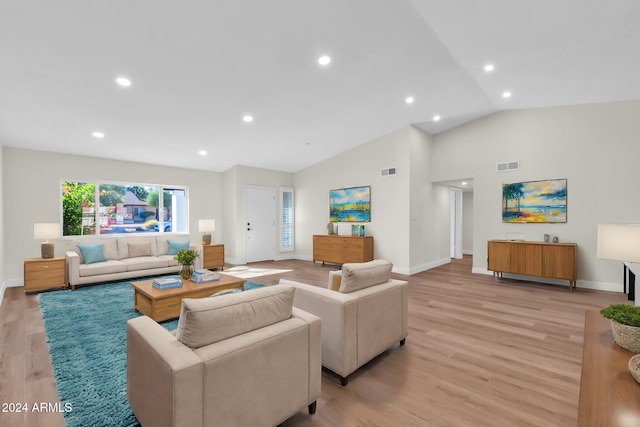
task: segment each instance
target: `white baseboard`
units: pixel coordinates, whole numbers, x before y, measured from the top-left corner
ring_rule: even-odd
[[[439,260],[438,260],[417,266],[413,267],[407,269],[399,268],[398,269],[394,267],[392,271],[397,274],[412,275],[438,267],[447,264],[451,262],[451,258],[444,258]]]
[[[462,252],[463,255],[473,255],[473,249],[463,249]]]
[[[13,279],[8,279],[4,281],[0,284],[0,305],[1,305],[6,288],[13,287],[20,287],[24,285],[24,280],[21,278],[17,278]]]
[[[576,280],[576,288],[581,288],[614,292],[623,292],[623,287],[622,283],[599,282],[582,280]],[[551,279],[539,277],[525,276],[510,274],[504,274],[503,277],[518,280],[524,280],[549,284],[565,286],[569,286],[568,281],[564,280]],[[472,267],[472,274],[478,274],[493,275],[493,272],[488,270],[485,268]]]

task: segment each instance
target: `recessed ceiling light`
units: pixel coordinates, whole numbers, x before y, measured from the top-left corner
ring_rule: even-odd
[[[511,97],[512,96],[511,92],[507,91],[506,91],[502,93],[502,97],[506,99]]]
[[[322,56],[318,59],[318,63],[323,66],[324,66],[328,65],[331,61],[331,59],[330,57],[325,55],[326,56]]]
[[[96,138],[104,138],[105,136],[106,135],[102,132],[98,131],[94,131],[92,134],[93,137]]]
[[[408,104],[412,104],[414,102],[414,98],[411,96],[410,96],[406,98],[405,101]]]
[[[466,186],[467,184],[467,182],[461,182],[462,187],[463,186]]]
[[[433,121],[436,122],[440,121],[441,119],[442,118],[438,115],[434,115],[436,116],[433,116]]]
[[[492,64],[486,64],[484,67],[484,71],[487,72],[492,72],[494,69],[494,65]]]
[[[253,117],[250,115],[246,115],[243,117],[243,121],[248,123],[253,121]]]
[[[207,155],[207,151],[205,150],[199,150],[198,153],[199,155],[203,156]]]
[[[125,77],[117,77],[116,80],[117,84],[124,87],[128,87],[132,85],[131,80]]]

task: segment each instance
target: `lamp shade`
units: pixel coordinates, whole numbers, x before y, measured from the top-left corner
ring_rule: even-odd
[[[200,219],[199,222],[199,231],[202,232],[211,232],[215,231],[215,220],[213,219]]]
[[[597,235],[597,258],[602,259],[630,262],[640,262],[640,224],[598,224]]]
[[[34,223],[34,239],[39,240],[45,240],[57,238],[61,237],[61,227],[60,223]]]

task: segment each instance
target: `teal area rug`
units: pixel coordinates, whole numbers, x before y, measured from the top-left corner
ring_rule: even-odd
[[[66,427],[103,426],[133,426],[138,424],[127,400],[126,367],[126,321],[140,315],[133,307],[133,290],[129,281],[78,288],[74,291],[61,291],[42,293],[37,296],[42,313],[47,343],[49,347],[57,390],[62,408],[68,402],[73,410],[64,413]],[[161,322],[168,331],[177,328],[178,319]],[[265,285],[246,281],[245,290],[257,288]]]

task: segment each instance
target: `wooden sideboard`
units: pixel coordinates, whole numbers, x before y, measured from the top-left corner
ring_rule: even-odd
[[[573,243],[555,243],[501,240],[493,240],[488,242],[488,269],[496,274],[508,273],[529,276],[568,280],[571,292],[577,280],[577,266],[576,259],[577,245]]]
[[[578,427],[597,426],[635,426],[640,425],[640,386],[631,375],[628,370],[628,363],[633,354],[615,344],[609,320],[604,318],[598,311],[588,310],[585,315],[584,340],[578,414]]]
[[[313,260],[319,262],[335,264],[366,262],[373,260],[373,236],[323,235],[313,235]]]

